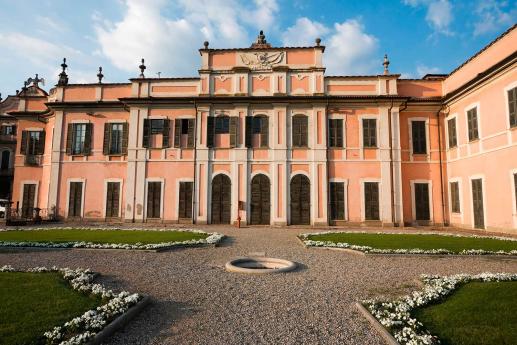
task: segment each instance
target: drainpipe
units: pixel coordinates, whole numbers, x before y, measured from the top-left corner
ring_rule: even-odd
[[[438,122],[438,132],[439,154],[439,162],[440,180],[441,194],[442,216],[442,221],[444,226],[448,226],[450,222],[446,221],[445,202],[444,191],[443,172],[442,153],[441,132],[441,127],[440,114],[446,107],[448,111],[444,112],[445,117],[448,115],[450,110],[448,106],[442,105],[436,114]]]

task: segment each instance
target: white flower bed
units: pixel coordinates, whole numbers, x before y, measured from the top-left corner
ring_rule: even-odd
[[[482,273],[477,275],[459,274],[445,277],[439,276],[422,276],[424,287],[423,291],[418,291],[394,301],[390,302],[384,302],[373,300],[362,301],[362,303],[379,322],[390,331],[398,342],[402,345],[427,345],[440,344],[440,340],[437,337],[430,334],[419,321],[411,317],[411,312],[415,309],[438,301],[450,294],[461,285],[473,281],[491,282],[506,281],[517,281],[517,274],[499,273]]]
[[[404,235],[432,235],[461,238],[467,238],[471,237],[483,239],[492,239],[504,241],[517,241],[515,238],[510,238],[494,236],[480,236],[474,235],[470,236],[466,236],[451,234],[425,233],[412,233],[366,232],[340,232],[329,231],[325,232],[299,234],[299,237],[306,246],[321,247],[328,247],[348,249],[360,251],[365,253],[378,254],[420,254],[443,255],[517,255],[517,250],[505,251],[491,251],[476,249],[463,250],[459,252],[455,252],[445,249],[420,249],[416,248],[412,249],[380,249],[367,246],[363,246],[355,245],[344,242],[322,241],[316,241],[307,239],[309,236],[326,234],[345,233],[378,234],[387,235],[385,234]]]
[[[68,229],[91,230],[105,230],[128,231],[140,230],[147,231],[177,231],[190,232],[202,234],[210,234],[206,239],[167,242],[153,243],[148,244],[140,243],[131,244],[117,243],[98,243],[79,241],[81,242],[41,242],[19,241],[0,241],[0,247],[28,247],[51,248],[82,248],[105,249],[126,249],[149,250],[178,246],[200,245],[207,244],[217,244],[226,236],[218,233],[207,233],[201,230],[189,229],[138,229],[104,228],[62,227],[60,228],[31,228],[23,231],[42,231]]]
[[[89,270],[64,268],[60,269],[56,267],[49,268],[43,267],[37,267],[26,270],[25,272],[59,272],[74,290],[87,294],[96,295],[107,302],[95,309],[90,310],[58,327],[44,333],[47,345],[66,345],[85,344],[117,317],[123,314],[140,301],[144,296],[137,294],[131,294],[125,291],[118,293],[112,291],[105,288],[101,284],[92,283],[95,275]],[[0,267],[0,272],[24,272],[24,271],[14,269],[11,265]]]

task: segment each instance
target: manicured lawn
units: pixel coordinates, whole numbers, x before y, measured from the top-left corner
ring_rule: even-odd
[[[424,250],[441,249],[445,249],[455,253],[461,252],[462,250],[479,249],[490,251],[506,251],[517,250],[517,241],[507,241],[485,238],[444,236],[438,235],[402,234],[386,234],[352,233],[330,233],[332,234],[310,235],[307,239],[318,241],[327,241],[347,243],[354,245],[367,246],[378,249],[420,249]]]
[[[147,244],[165,242],[169,242],[204,239],[208,234],[183,231],[162,231],[140,230],[95,230],[73,229],[52,229],[50,230],[36,230],[12,231],[0,232],[0,241],[11,241],[52,242],[67,242],[82,241],[96,243],[114,243],[131,244],[140,243]]]
[[[59,273],[0,272],[0,344],[12,345],[25,344],[45,344],[43,334],[56,326],[60,326],[73,318],[81,315],[85,312],[102,304],[100,299],[87,296],[72,289]]]
[[[516,344],[517,338],[517,282],[472,282],[461,287],[444,301],[439,304],[426,307],[415,311],[414,316],[434,335],[438,336],[444,345],[505,345]]]

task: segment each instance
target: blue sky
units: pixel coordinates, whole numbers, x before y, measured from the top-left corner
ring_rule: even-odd
[[[140,58],[146,58],[147,76],[156,76],[158,71],[163,76],[196,76],[200,61],[198,50],[206,39],[212,48],[248,47],[260,29],[264,30],[268,39],[274,46],[313,45],[315,37],[321,37],[326,49],[324,62],[327,67],[327,75],[377,74],[382,72],[382,56],[387,52],[391,61],[390,72],[414,79],[428,73],[448,73],[517,21],[517,0],[472,0],[468,1],[436,0],[365,1],[251,0],[246,1],[232,0],[88,0],[0,0],[0,64],[2,68],[0,88],[3,97],[22,87],[23,81],[37,73],[46,79],[46,90],[56,83],[62,58],[67,56],[70,82],[95,82],[98,67],[102,66],[106,82],[126,82],[129,78],[137,76]]]

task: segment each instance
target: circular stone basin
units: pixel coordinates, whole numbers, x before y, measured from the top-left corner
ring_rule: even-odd
[[[260,274],[277,273],[286,272],[294,270],[297,266],[295,262],[290,261],[281,259],[274,258],[258,257],[246,257],[232,260],[226,263],[225,267],[227,271],[232,272],[243,273]]]

